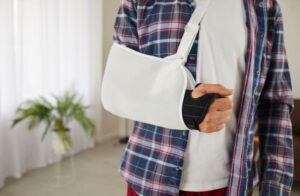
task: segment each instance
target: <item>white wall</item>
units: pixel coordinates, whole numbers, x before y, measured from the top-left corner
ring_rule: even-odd
[[[290,68],[292,80],[293,94],[295,98],[300,99],[300,58],[299,60],[300,54],[300,36],[299,38],[300,32],[300,1],[298,0],[282,0],[280,2],[283,14],[284,20],[285,35],[285,39],[287,50],[287,52]]]
[[[95,71],[96,78],[98,78],[96,87],[95,92],[95,97],[97,106],[95,107],[98,109],[96,113],[97,130],[96,141],[97,143],[101,143],[119,135],[120,130],[124,130],[125,125],[124,124],[125,121],[120,119],[121,118],[116,117],[105,111],[102,105],[100,97],[101,97],[101,83],[106,60],[109,47],[111,43],[111,39],[110,35],[112,34],[112,22],[115,17],[115,13],[117,8],[117,4],[119,4],[120,0],[92,0],[93,5],[102,7],[102,13],[95,13],[95,17],[100,19],[99,25],[95,28],[95,32],[98,32],[102,37],[101,44],[99,44],[99,48],[100,53],[92,55],[97,55],[102,60],[101,64]]]
[[[103,49],[103,54],[101,54],[103,57],[103,62],[102,73],[104,69],[106,61],[112,42],[113,24],[119,7],[121,2],[121,0],[102,0],[103,6],[103,10],[102,14],[103,18],[102,22],[103,24],[102,34],[103,44],[102,43]],[[126,120],[124,119],[119,118],[111,114],[103,109],[102,104],[101,107],[101,113],[102,111],[101,118],[101,124],[100,128],[99,133],[97,136],[97,142],[102,142],[108,139],[118,136],[124,136],[126,133],[127,127]]]

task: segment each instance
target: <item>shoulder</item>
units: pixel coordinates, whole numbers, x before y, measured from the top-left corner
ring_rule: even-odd
[[[267,21],[266,20],[267,24],[268,31],[271,35],[269,36],[273,37],[274,33],[279,30],[280,32],[283,28],[283,22],[282,11],[280,5],[280,0],[261,0],[263,1],[267,4],[265,12],[267,13],[265,14]]]
[[[265,0],[267,3],[268,17],[275,21],[276,22],[282,18],[282,13],[279,0]]]

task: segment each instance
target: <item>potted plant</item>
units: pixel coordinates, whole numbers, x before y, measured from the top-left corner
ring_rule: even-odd
[[[95,136],[95,125],[91,118],[86,115],[85,110],[90,106],[84,106],[82,103],[82,97],[79,97],[77,92],[73,91],[67,91],[61,96],[52,95],[54,103],[52,105],[51,100],[47,100],[44,96],[34,100],[28,100],[20,104],[20,105],[16,110],[16,116],[13,120],[11,127],[13,127],[22,121],[27,119],[29,120],[28,127],[29,130],[33,130],[37,126],[42,123],[46,124],[41,140],[42,142],[50,129],[61,140],[61,145],[59,146],[56,140],[53,144],[56,151],[63,154],[69,150],[72,144],[72,141],[70,133],[71,129],[67,126],[71,121],[75,121],[82,127],[86,134],[92,138]]]

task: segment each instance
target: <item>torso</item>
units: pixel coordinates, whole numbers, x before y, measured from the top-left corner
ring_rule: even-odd
[[[171,195],[178,195],[179,186],[181,179],[183,162],[189,134],[181,130],[166,129],[166,128],[135,121],[133,130],[128,143],[122,156],[119,172],[134,189],[141,194],[148,195],[158,194]],[[247,10],[248,40],[247,71],[245,77],[249,82],[244,83],[241,108],[239,116],[239,126],[236,133],[235,144],[240,146],[234,150],[232,168],[235,167],[231,172],[229,186],[230,195],[245,195],[247,190],[244,186],[247,186],[247,181],[252,182],[252,177],[249,172],[254,174],[255,170],[251,167],[252,139],[248,132],[252,133],[252,127],[254,112],[251,108],[257,104],[268,70],[270,54],[270,49],[266,47],[265,38],[271,43],[274,21],[274,15],[273,11],[268,11],[262,6],[264,1],[249,2],[249,5],[244,1]],[[193,0],[140,0],[135,2],[137,16],[131,15],[137,19],[137,23],[138,39],[130,35],[136,29],[127,28],[126,23],[128,17],[124,14],[118,15],[118,19],[115,27],[124,44],[130,46],[135,45],[143,53],[155,56],[163,57],[174,54],[182,36],[185,24],[188,22],[194,8]],[[185,66],[192,72],[196,78],[197,38]],[[133,9],[124,3],[124,9]],[[265,26],[266,18],[269,23],[269,27]],[[268,27],[268,32],[263,31]],[[239,185],[242,188],[236,189]]]

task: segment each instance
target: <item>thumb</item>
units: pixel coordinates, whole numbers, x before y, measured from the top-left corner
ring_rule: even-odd
[[[233,91],[232,89],[228,89],[222,85],[218,84],[201,84],[195,88],[194,91],[195,91],[193,95],[192,93],[192,97],[199,97],[205,94],[211,93],[215,93],[219,94],[223,97],[224,97],[232,95]]]

